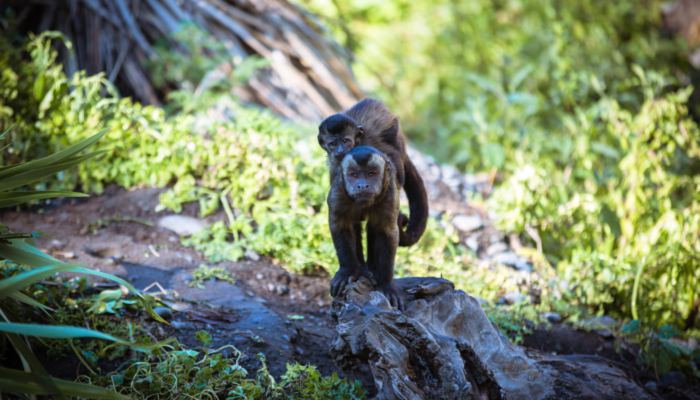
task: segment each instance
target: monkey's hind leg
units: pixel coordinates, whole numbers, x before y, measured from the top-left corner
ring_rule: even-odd
[[[374,225],[371,221],[367,223],[368,267],[374,278],[377,289],[383,292],[391,304],[401,310],[404,309],[403,299],[401,295],[394,285],[393,278],[394,266],[396,251],[398,244],[398,231],[397,226],[391,223],[378,226]]]
[[[339,269],[331,281],[331,286],[330,291],[332,296],[335,297],[344,291],[345,287],[350,279],[359,277],[366,269],[362,260],[357,258],[361,255],[361,249],[357,249],[358,241],[361,245],[361,238],[358,240],[354,224],[349,225],[345,227],[339,226],[331,221],[331,234],[339,263]]]

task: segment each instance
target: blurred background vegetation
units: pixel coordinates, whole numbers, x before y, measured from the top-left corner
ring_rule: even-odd
[[[300,0],[296,3],[318,15],[328,34],[350,50],[354,72],[365,91],[383,100],[398,114],[412,144],[444,163],[456,165],[463,173],[488,172],[497,178],[492,196],[471,199],[492,211],[501,229],[518,234],[535,266],[543,300],[512,311],[536,319],[540,312],[556,311],[573,321],[589,315],[611,315],[626,322],[622,332],[636,336],[666,362],[669,357],[682,358],[689,373],[699,374],[692,355],[663,340],[671,336],[700,336],[700,140],[693,83],[698,72],[689,61],[690,42],[665,30],[661,1],[509,0],[436,1]],[[9,131],[0,158],[3,166],[43,157],[104,129],[101,157],[84,161],[77,171],[66,171],[41,184],[39,189],[99,192],[107,185],[168,187],[161,197],[161,207],[179,211],[184,203],[198,202],[202,216],[224,209],[227,218],[186,241],[215,260],[238,260],[248,249],[271,257],[293,272],[335,271],[335,257],[327,233],[324,201],[327,183],[323,154],[315,143],[314,125],[289,122],[265,110],[248,107],[228,94],[269,63],[256,57],[232,62],[223,78],[199,91],[208,71],[228,58],[218,42],[191,25],[182,33],[192,57],[175,57],[167,44],[154,50],[161,60],[148,66],[157,90],[170,94],[164,108],[141,104],[120,96],[104,74],[66,73],[57,56],[71,45],[57,32],[28,38],[13,31],[12,12],[4,15],[0,45],[0,131]],[[400,274],[445,276],[467,291],[493,302],[509,289],[496,271],[474,268],[473,255],[457,238],[452,228],[434,218],[419,246],[399,253]],[[217,123],[207,117],[223,103],[236,117]],[[649,365],[661,365],[652,353]]]
[[[518,232],[544,255],[546,260],[570,286],[569,301],[597,310],[660,324],[669,323],[686,328],[696,328],[700,263],[700,136],[696,121],[688,111],[696,106],[689,100],[693,89],[687,86],[695,72],[687,60],[687,43],[663,29],[662,1],[619,2],[559,1],[309,1],[301,2],[331,21],[332,33],[355,53],[354,66],[361,82],[397,110],[413,143],[442,161],[459,166],[463,171],[497,171],[500,180],[490,202],[505,230]]]

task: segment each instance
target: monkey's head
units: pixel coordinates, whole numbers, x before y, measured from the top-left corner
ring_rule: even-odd
[[[321,147],[325,150],[329,157],[333,157],[337,160],[341,160],[349,150],[357,145],[364,133],[363,127],[350,117],[342,113],[338,113],[330,116],[323,120],[319,126],[318,141]]]
[[[373,147],[367,146],[359,146],[350,150],[344,157],[341,163],[344,186],[347,195],[357,202],[367,203],[371,203],[385,191],[386,183],[386,178],[392,176],[389,170],[390,164],[385,155]]]

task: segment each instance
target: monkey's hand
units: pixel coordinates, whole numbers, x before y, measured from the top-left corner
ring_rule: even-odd
[[[398,225],[400,229],[404,229],[408,225],[409,219],[409,217],[403,213],[400,213],[398,217]]]
[[[357,279],[362,276],[370,277],[369,270],[364,265],[356,271],[351,270],[346,268],[341,268],[337,271],[335,275],[331,281],[331,286],[330,291],[332,297],[336,297],[344,291],[346,286],[348,282],[353,281]]]
[[[402,311],[404,310],[404,305],[403,298],[395,286],[393,282],[391,282],[386,284],[379,287],[378,289],[382,291],[389,301],[391,305]]]

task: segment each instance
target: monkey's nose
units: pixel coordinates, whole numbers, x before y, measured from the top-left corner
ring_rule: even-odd
[[[365,191],[369,189],[369,184],[357,184],[357,189],[361,191]]]

